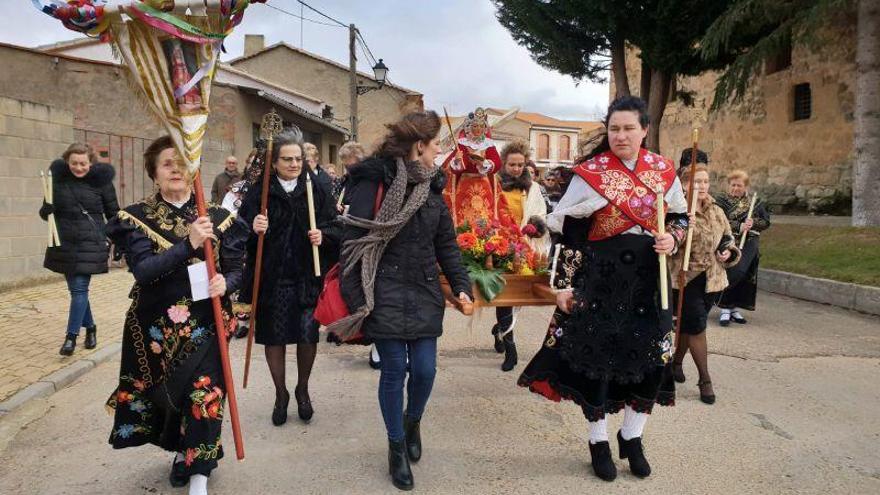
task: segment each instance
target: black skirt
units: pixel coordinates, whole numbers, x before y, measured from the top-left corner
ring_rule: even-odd
[[[276,292],[269,305],[258,304],[255,335],[255,342],[262,345],[283,345],[303,343],[308,344],[318,344],[320,324],[313,317],[314,307],[302,307],[298,288],[296,284],[288,284],[283,282],[276,287]]]
[[[727,309],[738,308],[753,311],[756,305],[757,285],[757,279],[759,264],[759,236],[750,236],[747,240],[742,251],[741,260],[735,265],[727,270],[728,286],[722,294],[719,307]]]
[[[575,277],[574,306],[570,316],[557,310],[552,318],[542,347],[519,377],[518,384],[553,401],[571,400],[580,405],[589,421],[595,421],[628,405],[640,412],[650,412],[655,402],[664,405],[674,405],[674,382],[666,379],[671,359],[671,311],[661,311],[659,297],[659,272],[657,256],[653,249],[653,238],[639,235],[621,235],[610,239],[589,243],[584,251],[584,264]]]
[[[705,331],[707,326],[708,314],[712,307],[718,300],[719,296],[719,292],[705,293],[707,280],[706,273],[702,272],[694,279],[687,284],[684,290],[684,299],[682,309],[681,333],[688,335],[698,335]],[[673,290],[673,297],[674,307],[677,307],[679,294],[679,290]]]

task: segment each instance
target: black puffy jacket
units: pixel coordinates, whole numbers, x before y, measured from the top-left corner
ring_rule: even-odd
[[[106,221],[116,215],[119,209],[113,182],[115,171],[111,164],[99,163],[93,164],[84,178],[75,177],[64,160],[56,159],[50,166],[53,183],[53,205],[49,206],[44,203],[39,215],[46,221],[49,213],[53,211],[61,242],[61,246],[47,247],[44,262],[44,267],[54,272],[70,275],[75,274],[91,274],[106,273],[108,269],[109,242],[105,235]]]
[[[428,198],[386,248],[380,261],[375,282],[374,309],[365,321],[362,330],[367,337],[374,339],[413,339],[441,336],[445,304],[439,281],[440,269],[450,282],[454,294],[464,292],[473,298],[470,279],[462,262],[451,216],[442,197],[445,180],[442,174],[437,174],[432,181]],[[350,204],[349,215],[372,219],[379,182],[383,182],[387,192],[396,174],[396,165],[392,159],[371,158],[351,169],[346,194],[346,202]],[[341,290],[348,307],[353,310],[364,303],[359,264],[342,281]],[[343,232],[343,241],[362,237],[365,230],[346,226]]]

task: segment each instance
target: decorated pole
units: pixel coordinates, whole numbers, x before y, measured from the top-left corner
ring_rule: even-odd
[[[753,213],[757,198],[757,193],[753,193],[752,199],[750,205],[745,221],[747,221],[752,218]],[[748,231],[743,231],[741,235],[741,241],[740,239],[739,249],[741,250],[743,249],[748,235]],[[741,230],[743,225],[741,224]]]
[[[306,171],[305,176],[307,199],[308,213],[310,230],[317,230],[313,189],[311,175]],[[319,247],[312,243],[312,249],[314,269],[314,273],[315,277],[320,277],[321,273]]]
[[[678,275],[678,281],[679,293],[677,303],[674,344],[677,349],[679,342],[683,309],[684,293],[684,289],[686,285],[686,276],[689,266],[693,235],[694,230],[689,221],[688,226],[685,248],[682,265]],[[693,141],[691,151],[691,172],[689,175],[689,181],[687,199],[689,207],[688,214],[694,213],[696,209],[698,197],[694,190],[695,173],[693,168],[696,164],[699,135],[699,129],[694,127],[693,134]]]
[[[453,170],[451,174],[452,188],[452,202],[451,200],[453,225],[457,227],[457,177]],[[450,118],[445,107],[444,108],[445,119],[449,130],[451,140],[453,145],[453,149],[457,159],[463,161],[462,154],[455,137]]]
[[[219,295],[211,298],[217,338],[224,381],[237,459],[243,460],[245,456],[233,377],[229,359],[227,334],[224,322],[221,304]],[[200,171],[195,174],[193,189],[195,193],[198,216],[203,217],[208,216]],[[206,239],[203,246],[208,275],[208,280],[212,280],[217,273],[215,262],[213,243],[211,239]]]
[[[61,245],[60,237],[59,237],[55,220],[54,213],[50,213],[47,217],[48,230],[47,233],[47,245],[50,247],[56,247]],[[48,183],[46,175],[41,170],[40,175],[45,202],[50,205],[53,205],[53,188],[51,180],[51,171],[48,175]]]
[[[260,130],[261,136],[267,142],[262,179],[261,200],[260,214],[264,216],[268,215],[268,196],[270,185],[273,139],[282,129],[283,124],[280,116],[273,109],[262,118]],[[243,380],[243,388],[247,389],[249,370],[256,325],[256,315],[258,304],[262,267],[262,258],[265,233],[258,234],[252,291],[251,312],[250,311],[248,338],[246,349]]]
[[[669,309],[668,296],[668,279],[667,259],[665,254],[658,254],[659,264],[659,270],[661,302],[661,307],[664,311]],[[661,185],[656,192],[657,228],[657,233],[661,235],[665,234],[665,218],[664,191]]]

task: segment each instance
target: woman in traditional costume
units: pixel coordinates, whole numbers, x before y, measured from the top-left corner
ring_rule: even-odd
[[[155,140],[144,152],[144,164],[148,176],[155,181],[158,191],[155,195],[125,208],[108,225],[108,235],[123,252],[136,281],[130,293],[132,303],[125,320],[119,383],[107,404],[114,412],[114,424],[109,440],[114,448],[126,448],[150,443],[176,453],[170,476],[172,486],[190,485],[189,494],[205,494],[208,477],[223,454],[221,435],[225,390],[216,331],[228,333],[234,325],[228,295],[240,286],[243,248],[247,233],[234,222],[234,217],[224,209],[211,205],[205,218],[197,216],[191,178],[179,159],[171,138],[166,136]],[[221,297],[225,328],[216,329],[210,299],[194,300],[187,268],[204,260],[203,242],[210,238],[217,244],[220,272],[209,281],[208,295]]]
[[[672,259],[670,265],[673,283],[675,306],[683,291],[680,339],[673,359],[673,371],[676,382],[682,383],[686,380],[682,367],[683,360],[689,349],[699,373],[698,385],[702,402],[712,404],[716,401],[708,369],[708,356],[706,330],[708,312],[719,299],[720,293],[727,285],[726,268],[735,265],[739,259],[740,253],[731,234],[730,226],[724,213],[709,194],[709,174],[705,165],[698,164],[682,170],[682,183],[689,183],[690,174],[694,174],[694,192],[697,196],[697,207],[689,218],[689,228],[693,230],[689,266],[683,267],[684,250],[679,251]],[[685,268],[685,288],[679,287],[679,272]]]
[[[580,406],[590,426],[589,445],[595,475],[610,482],[618,473],[611,457],[605,415],[625,409],[623,423],[617,437],[620,457],[628,459],[631,472],[640,477],[650,476],[651,468],[643,452],[642,433],[655,402],[670,406],[674,401],[674,389],[660,391],[663,378],[672,352],[671,311],[661,309],[658,254],[669,255],[679,247],[687,224],[687,204],[671,161],[641,147],[647,133],[649,119],[645,102],[636,97],[623,97],[611,102],[605,122],[608,135],[602,144],[574,168],[575,173],[563,197],[546,221],[558,241],[553,288],[557,290],[557,306],[542,347],[520,376],[519,384],[554,401],[571,400]],[[663,192],[666,205],[666,233],[659,235],[656,206],[658,190]]]
[[[770,212],[763,200],[757,198],[751,217],[747,218],[752,198],[749,189],[749,176],[744,170],[734,170],[727,176],[728,190],[716,197],[716,204],[724,210],[733,232],[737,234],[737,242],[742,235],[748,236],[742,250],[742,260],[727,271],[729,285],[722,295],[719,305],[721,311],[719,322],[721,326],[728,326],[731,320],[736,323],[743,324],[747,322],[739,310],[755,311],[757,291],[757,278],[759,263],[759,243],[761,232],[770,227]]]
[[[262,179],[250,187],[238,213],[240,221],[252,231],[248,241],[245,280],[240,297],[241,302],[251,302],[258,234],[265,233],[260,290],[256,315],[255,341],[265,346],[265,355],[275,388],[275,402],[272,414],[272,423],[278,427],[286,422],[290,394],[286,385],[286,346],[295,344],[297,348],[297,384],[294,391],[299,419],[309,423],[314,412],[309,393],[309,380],[316,356],[320,324],[312,317],[323,282],[323,276],[315,276],[312,246],[320,246],[321,273],[325,274],[335,261],[340,230],[332,225],[337,213],[328,182],[318,180],[315,172],[304,165],[302,136],[297,132],[288,132],[274,138],[272,153],[274,159],[272,176],[269,181],[268,218],[260,213]],[[306,175],[311,179],[316,217],[316,229],[310,230]]]
[[[349,213],[343,219],[345,225],[340,263],[342,271],[341,293],[352,314],[328,326],[328,332],[336,333],[344,342],[359,331],[376,344],[381,360],[378,398],[389,441],[389,470],[394,486],[409,491],[414,485],[410,462],[417,462],[422,456],[420,425],[432,388],[436,371],[437,338],[441,336],[445,306],[439,279],[441,268],[455,293],[463,300],[472,301],[471,283],[462,262],[451,217],[442,197],[444,176],[438,172],[433,160],[440,150],[437,137],[441,123],[435,112],[415,112],[388,126],[389,132],[375,154],[351,170],[351,180],[346,196],[350,201]],[[404,411],[404,384],[408,373],[407,404]]]
[[[506,206],[511,218],[523,232],[530,247],[536,254],[545,256],[549,248],[549,239],[545,222],[547,207],[540,186],[528,170],[529,151],[528,144],[517,140],[507,144],[502,150],[501,157],[504,165],[499,175],[502,194],[506,201]],[[500,369],[506,372],[512,370],[519,360],[512,332],[515,324],[514,308],[498,306],[496,310],[496,323],[491,330],[495,340],[495,351],[506,354]]]

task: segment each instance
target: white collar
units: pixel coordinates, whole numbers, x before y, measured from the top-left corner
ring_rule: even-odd
[[[288,193],[293,192],[297,186],[298,178],[296,178],[289,180],[285,180],[278,177],[278,180],[285,192]]]

